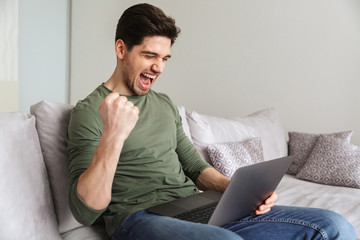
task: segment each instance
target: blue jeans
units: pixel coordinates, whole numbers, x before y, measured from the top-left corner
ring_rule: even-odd
[[[290,240],[320,239],[327,240],[341,239],[348,240],[356,240],[356,234],[351,224],[340,215],[331,211],[322,209],[279,206],[274,206],[271,211],[263,215],[251,215],[233,222],[231,222],[221,227],[217,227],[205,224],[194,223],[152,214],[145,210],[142,210],[131,215],[126,219],[118,230],[113,236],[112,240],[168,240],[172,239],[177,240],[185,240],[192,239],[197,240],[224,239],[229,240],[252,239],[250,240],[263,239],[275,239],[279,240],[283,239]]]

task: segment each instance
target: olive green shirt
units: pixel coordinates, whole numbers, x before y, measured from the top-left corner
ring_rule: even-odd
[[[100,216],[104,218],[107,234],[111,236],[120,226],[127,216],[135,212],[159,204],[199,192],[194,183],[202,171],[210,166],[201,159],[195,148],[183,131],[181,119],[177,108],[166,95],[150,90],[149,94],[142,96],[127,96],[128,100],[133,102],[139,109],[139,118],[135,127],[125,142],[119,159],[113,182],[111,202],[106,209],[96,210],[88,206],[77,193],[76,187],[78,178],[89,166],[102,134],[103,124],[97,109],[104,99],[111,91],[102,84],[83,100],[78,102],[72,112],[68,130],[67,139],[70,163],[69,168],[69,204],[75,218],[84,225],[92,225]]]

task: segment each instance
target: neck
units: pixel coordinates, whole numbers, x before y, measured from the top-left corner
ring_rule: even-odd
[[[116,67],[111,77],[106,81],[104,85],[109,89],[113,91],[113,92],[117,92],[123,95],[128,95],[130,94],[126,91],[127,87],[123,80],[122,75],[121,75],[119,70],[118,67]]]

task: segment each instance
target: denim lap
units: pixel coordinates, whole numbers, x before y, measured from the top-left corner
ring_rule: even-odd
[[[290,239],[295,240],[314,239],[331,240],[335,239],[352,240],[356,240],[356,234],[352,225],[344,218],[340,215],[332,211],[318,208],[292,207],[288,206],[275,206],[269,213],[262,215],[251,215],[234,222],[227,224],[223,227],[240,235],[245,239],[250,239],[254,240],[261,239]]]
[[[159,240],[167,240],[171,239],[182,240],[198,239],[205,240],[219,239],[236,240],[243,240],[238,235],[228,230],[222,228],[209,225],[184,221],[173,218],[152,214],[144,210],[142,210],[133,214],[126,219],[118,231],[113,235],[113,239],[120,240],[150,240],[154,239]]]
[[[298,240],[311,239],[320,239],[324,240],[343,239],[349,240],[356,239],[355,231],[351,224],[340,215],[331,211],[322,209],[280,206],[275,206],[269,213],[261,215],[251,215],[220,227],[189,222],[162,216],[155,215],[143,210],[133,214],[126,219],[118,231],[113,235],[113,239],[135,240],[148,239],[166,240],[171,239],[183,240],[192,239],[226,239],[230,240],[234,239],[249,239],[253,240],[262,239],[275,239],[279,240],[286,239]]]

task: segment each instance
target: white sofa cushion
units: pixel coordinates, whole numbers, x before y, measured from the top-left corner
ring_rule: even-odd
[[[0,220],[0,239],[27,239],[31,240],[44,239],[61,239],[58,229],[52,199],[48,178],[40,147],[39,139],[35,127],[35,117],[21,113],[2,113],[0,116],[0,151],[1,155],[0,168],[0,203],[1,207]]]
[[[276,204],[279,205],[300,206],[329,209],[338,213],[345,217],[354,227],[357,233],[357,239],[360,239],[360,219],[359,215],[360,211],[360,191],[359,189],[326,185],[310,182],[298,179],[294,176],[286,174],[277,188],[276,191],[279,196]]]
[[[71,212],[68,203],[68,190],[67,186],[68,174],[68,165],[69,165],[66,140],[66,134],[71,112],[74,106],[67,104],[58,103],[49,101],[42,101],[30,107],[31,109],[31,113],[37,117],[36,126],[39,136],[40,141],[45,163],[48,171],[50,183],[53,195],[55,210],[57,215],[59,226],[59,230],[61,234],[67,233],[67,235],[72,235],[67,232],[75,229],[81,232],[82,238],[75,238],[78,239],[99,239],[108,239],[103,228],[97,226],[96,230],[89,228],[79,229],[84,227],[83,225],[76,221]]]
[[[207,153],[206,149],[209,144],[221,143],[241,141],[256,137],[260,137],[261,139],[265,161],[286,156],[287,154],[287,136],[281,122],[279,114],[275,109],[271,108],[271,109],[262,110],[245,117],[227,118],[214,117],[200,114],[194,111],[190,112],[187,112],[187,118],[192,138],[195,145],[203,159],[209,163],[211,162]]]

